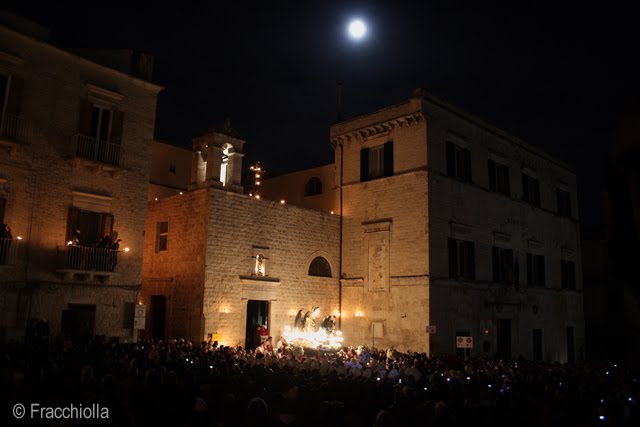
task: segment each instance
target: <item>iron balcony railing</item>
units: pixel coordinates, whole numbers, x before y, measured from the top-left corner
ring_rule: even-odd
[[[103,272],[112,272],[116,271],[120,250],[115,250],[85,246],[67,245],[58,247],[58,256],[59,254],[58,267],[61,270],[67,270]]]
[[[76,148],[75,154],[77,157],[102,163],[117,166],[121,166],[122,152],[122,148],[121,144],[117,144],[80,134],[76,134],[74,137],[74,144]]]
[[[0,265],[15,265],[18,261],[19,257],[19,253],[22,246],[22,240],[18,239],[14,239],[0,238]]]
[[[25,119],[24,117],[8,113],[3,111],[0,121],[0,138],[16,141],[25,142],[29,142],[32,140],[34,129],[34,123],[30,120]]]

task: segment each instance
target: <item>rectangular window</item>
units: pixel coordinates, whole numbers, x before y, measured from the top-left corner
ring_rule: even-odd
[[[449,275],[451,278],[468,280],[475,280],[475,246],[474,242],[458,240],[457,239],[449,238],[448,242],[449,262]]]
[[[557,212],[560,216],[567,217],[571,217],[571,200],[570,193],[561,189],[557,188],[556,190],[557,202]]]
[[[95,105],[88,99],[81,98],[78,124],[77,147],[76,155],[79,157],[108,164],[119,165],[121,160],[121,149],[123,130],[124,113],[121,111],[108,106]]]
[[[470,150],[458,146],[450,142],[446,142],[447,175],[458,178],[466,182],[472,182],[471,161]]]
[[[168,236],[169,226],[168,221],[162,221],[157,223],[156,242],[156,252],[167,251],[168,243]]]
[[[21,116],[22,96],[24,85],[24,80],[16,75],[0,75],[0,114],[1,118],[0,125],[0,136],[8,139],[15,140],[26,136],[22,125],[20,125],[19,118]]]
[[[372,180],[384,177],[393,176],[394,172],[393,149],[393,142],[391,141],[379,146],[370,148],[365,148],[361,150],[361,182]]]
[[[523,191],[523,200],[537,207],[540,207],[540,199],[539,180],[528,175],[523,173],[522,175]]]
[[[514,255],[512,249],[507,249],[496,247],[492,247],[493,279],[494,283],[502,283],[516,286],[518,281],[517,267],[517,263],[514,263]]]
[[[491,192],[492,191],[503,194],[510,197],[510,186],[509,169],[508,167],[495,162],[492,160],[488,160],[489,184]]]
[[[576,288],[575,267],[575,263],[571,261],[561,260],[561,279],[562,289],[575,290]]]
[[[109,213],[99,213],[80,209],[74,206],[69,208],[67,226],[67,231],[66,242],[73,241],[75,237],[78,241],[75,243],[81,246],[94,246],[100,244],[103,236],[112,236],[114,220],[114,216]],[[75,233],[77,229],[81,232],[79,234]]]
[[[544,256],[529,254],[527,254],[527,285],[533,287],[546,287],[545,270],[545,261]]]

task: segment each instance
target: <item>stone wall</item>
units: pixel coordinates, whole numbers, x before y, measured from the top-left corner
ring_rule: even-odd
[[[389,123],[387,131],[375,128],[362,138],[360,126],[381,125],[374,116],[362,118],[332,128],[332,135],[339,138],[338,127],[348,134],[355,131],[355,137],[341,139],[337,152],[336,164],[340,164],[344,146],[343,243],[342,326],[346,342],[356,345],[363,344],[385,348],[391,346],[401,350],[428,351],[428,336],[425,330],[429,317],[429,276],[427,175],[426,170],[426,122],[420,119],[401,123]],[[393,140],[394,176],[360,183],[360,149],[378,146]],[[382,110],[386,117],[394,119],[416,113],[416,102]],[[380,325],[380,332],[373,333],[374,323]],[[375,274],[382,274],[382,281],[374,279]],[[380,256],[374,254],[380,247],[383,252]]]
[[[338,269],[339,265],[339,219],[332,215],[219,190],[211,190],[204,298],[204,333],[220,334],[223,343],[227,345],[244,345],[245,335],[247,300],[269,301],[269,331],[275,337],[279,337],[285,326],[292,325],[296,314],[300,309],[309,310],[315,306],[321,307],[320,318],[339,311]],[[325,257],[331,266],[332,278],[308,276],[309,263],[317,256]],[[252,276],[257,253],[266,255],[266,278]]]
[[[206,255],[208,218],[209,214],[209,189],[199,189],[190,192],[150,202],[148,207],[143,269],[143,300],[147,305],[147,337],[151,334],[153,323],[151,316],[152,308],[152,296],[164,296],[166,300],[166,336],[176,338],[201,339],[201,318],[203,298],[203,286]],[[159,251],[157,247],[158,222],[168,222],[167,251]]]
[[[336,215],[339,211],[339,187],[335,182],[335,163],[295,172],[262,181],[262,185],[260,189],[260,193],[264,198],[275,201],[285,200],[285,203],[297,206],[329,213],[334,212]],[[312,178],[318,178],[322,184],[322,194],[305,196],[305,185]]]
[[[54,325],[58,324],[61,311],[66,308],[70,294],[65,287],[79,284],[93,286],[96,292],[87,291],[84,299],[99,307],[104,296],[113,293],[113,301],[119,308],[104,310],[97,309],[98,316],[106,315],[109,319],[96,318],[96,325],[122,325],[124,309],[118,304],[126,299],[117,286],[136,288],[140,287],[147,187],[155,116],[156,99],[159,87],[96,64],[42,42],[17,33],[5,27],[0,27],[0,49],[10,55],[0,63],[0,72],[24,80],[20,115],[30,123],[31,135],[27,143],[17,142],[10,146],[3,145],[0,157],[0,178],[7,181],[0,186],[7,203],[5,219],[12,227],[14,236],[24,237],[19,263],[2,274],[3,289],[7,302],[17,299],[18,288],[39,283],[44,286],[33,288],[34,301],[50,301],[45,304],[33,304],[30,315],[34,317],[46,317]],[[110,199],[110,212],[114,217],[114,230],[123,241],[122,247],[130,247],[130,252],[119,254],[117,272],[105,280],[64,276],[58,273],[58,247],[66,244],[68,210],[74,199],[74,191]],[[78,133],[81,100],[87,100],[93,96],[106,96],[123,113],[122,148],[122,167],[108,168],[94,162],[79,161],[75,156],[74,135]],[[23,314],[15,313],[4,327],[22,329]],[[114,327],[111,334],[125,333],[122,328]],[[136,301],[132,293],[129,301]],[[53,335],[60,332],[52,328]]]

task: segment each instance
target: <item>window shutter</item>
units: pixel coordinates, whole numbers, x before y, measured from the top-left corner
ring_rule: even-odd
[[[545,260],[544,256],[538,256],[539,260],[540,282],[539,282],[542,287],[546,287],[546,283],[545,264]]]
[[[561,285],[562,289],[566,289],[568,286],[567,266],[567,262],[563,261],[561,261]]]
[[[79,228],[80,216],[80,209],[74,207],[70,207],[68,213],[67,229],[67,233],[65,243],[72,240],[73,232]]]
[[[492,160],[488,160],[489,185],[491,191],[496,191],[496,181],[495,166],[495,162]]]
[[[6,109],[7,113],[16,115],[20,115],[21,111],[22,97],[24,84],[24,80],[18,76],[12,75],[10,79],[9,92],[7,98]]]
[[[523,196],[523,200],[528,202],[532,199],[530,199],[528,181],[528,177],[526,174],[522,174],[522,180]]]
[[[573,262],[569,262],[568,265],[569,286],[569,289],[574,290],[576,289],[575,265],[575,263]]]
[[[79,107],[78,132],[79,134],[87,136],[91,136],[91,130],[92,116],[93,104],[87,99],[82,98],[81,97]],[[92,136],[95,137],[95,135]]]
[[[492,247],[492,253],[493,275],[493,279],[494,283],[498,283],[500,280],[500,267],[499,252],[499,248],[495,247]]]
[[[453,278],[457,278],[457,263],[458,265],[457,256],[458,252],[457,251],[457,240],[450,238],[448,240],[448,250],[449,258],[448,256],[449,270],[449,277]]]
[[[122,111],[116,110],[112,110],[112,120],[110,138],[110,143],[115,144],[121,145],[122,141],[123,124],[124,114]]]
[[[467,249],[468,276],[467,278],[471,280],[475,280],[475,242],[465,242]]]
[[[467,149],[463,150],[464,154],[464,179],[469,182],[472,182],[472,178],[471,157],[471,152]]]
[[[389,176],[393,176],[394,172],[394,167],[393,146],[393,142],[391,141],[384,144],[384,175],[385,177]]]
[[[510,186],[509,169],[508,167],[504,167],[503,169],[504,175],[505,191],[507,196],[510,196]]]
[[[447,171],[447,175],[451,176],[455,176],[455,150],[453,145],[451,142],[447,142],[446,145],[446,157]]]
[[[540,207],[540,195],[539,186],[539,182],[536,178],[536,180],[533,180],[534,184],[534,202],[536,206]]]
[[[526,254],[526,258],[527,276],[527,285],[532,287],[533,283],[533,262],[532,255],[530,254]]]
[[[102,214],[102,220],[101,229],[100,231],[101,237],[106,235],[107,236],[112,236],[114,217],[112,214]]]
[[[364,182],[369,180],[369,155],[370,149],[365,148],[360,151],[360,182]]]
[[[514,270],[513,249],[507,249],[504,254],[505,256],[505,276],[506,281],[510,284],[514,284]]]

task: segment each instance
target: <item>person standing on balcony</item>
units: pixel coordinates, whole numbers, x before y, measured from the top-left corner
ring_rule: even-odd
[[[120,244],[122,241],[122,239],[117,239],[111,246],[111,250],[112,250],[110,254],[111,260],[111,265],[110,271],[115,271],[117,264],[118,251],[120,250]]]
[[[7,256],[9,252],[12,242],[13,237],[12,236],[11,229],[8,224],[2,224],[2,228],[0,230],[0,264],[5,264]]]

